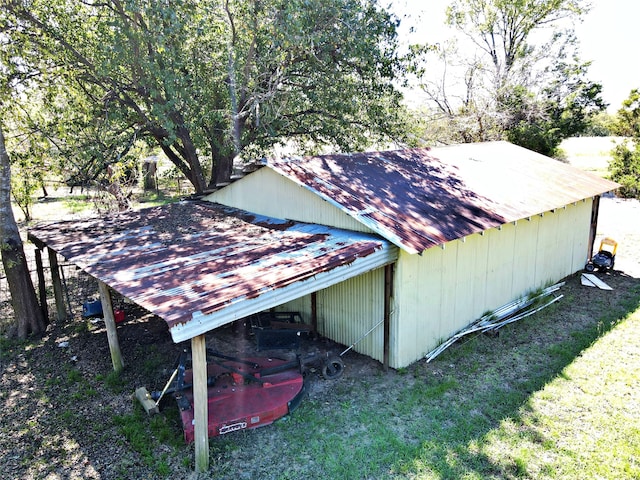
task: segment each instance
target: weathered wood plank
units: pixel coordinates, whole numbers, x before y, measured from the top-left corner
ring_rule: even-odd
[[[99,289],[107,335],[111,356],[113,367],[116,372],[121,371],[124,367],[124,363],[119,345],[115,320],[109,288],[105,283],[98,281],[98,285]]]
[[[195,467],[197,472],[206,472],[209,467],[208,419],[207,369],[206,358],[206,350],[205,335],[200,335],[191,339],[192,350],[194,411],[195,461]]]
[[[35,249],[35,257],[37,273],[38,281],[38,287],[40,307],[42,311],[45,321],[48,325],[49,322],[47,300],[46,295],[46,286],[44,272],[44,268],[42,258],[42,253],[40,249]]]
[[[57,313],[57,318],[60,322],[66,320],[67,314],[66,308],[64,300],[64,295],[62,283],[59,270],[59,266],[56,252],[48,247],[48,254],[55,300]]]

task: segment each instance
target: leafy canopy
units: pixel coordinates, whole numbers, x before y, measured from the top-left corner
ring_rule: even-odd
[[[436,49],[440,63],[444,64],[442,78],[434,80],[425,77],[421,84],[435,110],[451,132],[449,140],[467,142],[504,139],[551,156],[562,139],[587,129],[589,117],[606,107],[600,97],[601,86],[586,79],[589,62],[581,62],[576,52],[578,44],[569,25],[587,10],[587,5],[582,0],[453,0],[447,10],[447,22],[461,32],[460,43],[469,45],[473,54],[461,55],[456,45],[446,44]]]
[[[622,103],[622,108],[617,112],[614,130],[618,135],[627,137],[626,141],[616,146],[612,153],[612,159],[609,164],[609,171],[611,179],[622,185],[618,192],[621,196],[628,198],[640,198],[640,89],[633,89],[626,100]]]
[[[78,3],[64,0],[1,0],[0,31],[1,64],[18,101],[35,101],[24,94],[37,89],[45,91],[43,105],[59,123],[47,127],[46,134],[78,164],[104,166],[120,160],[139,139],[158,145],[199,192],[229,180],[235,156],[251,157],[266,154],[279,144],[303,151],[314,149],[355,150],[392,140],[401,140],[406,130],[395,85],[404,68],[396,52],[396,20],[372,0],[87,0]]]

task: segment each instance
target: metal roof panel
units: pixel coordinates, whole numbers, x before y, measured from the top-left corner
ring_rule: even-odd
[[[177,340],[174,329],[181,341],[238,318],[238,311],[253,313],[280,304],[285,291],[303,295],[321,288],[314,280],[321,275],[325,284],[331,284],[394,261],[398,250],[377,236],[265,217],[207,202],[182,202],[135,212],[128,212],[103,219],[61,222],[37,226],[29,231],[31,235],[115,290],[165,320]],[[251,303],[241,306],[246,299],[255,299]]]
[[[268,161],[268,167],[312,191],[408,252],[417,253],[433,246],[538,214],[615,189],[617,184],[526,149],[503,141],[437,148],[315,156]]]

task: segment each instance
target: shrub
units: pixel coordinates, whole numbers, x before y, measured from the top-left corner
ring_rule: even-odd
[[[608,169],[610,174],[610,178],[622,185],[619,191],[619,195],[625,198],[640,198],[640,143],[627,141],[617,146],[611,153],[612,157]]]

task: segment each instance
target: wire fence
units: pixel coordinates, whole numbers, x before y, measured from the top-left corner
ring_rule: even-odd
[[[58,266],[63,289],[65,307],[68,315],[75,316],[82,313],[82,306],[85,301],[99,298],[98,285],[95,279],[70,263],[60,262]],[[14,322],[14,315],[11,303],[11,295],[4,269],[0,267],[0,333],[4,332],[8,326]],[[56,307],[50,266],[46,264],[46,259],[43,259],[44,286],[46,294],[47,311],[50,319],[56,314]],[[39,292],[39,287],[35,255],[25,251],[27,262],[34,288]]]

